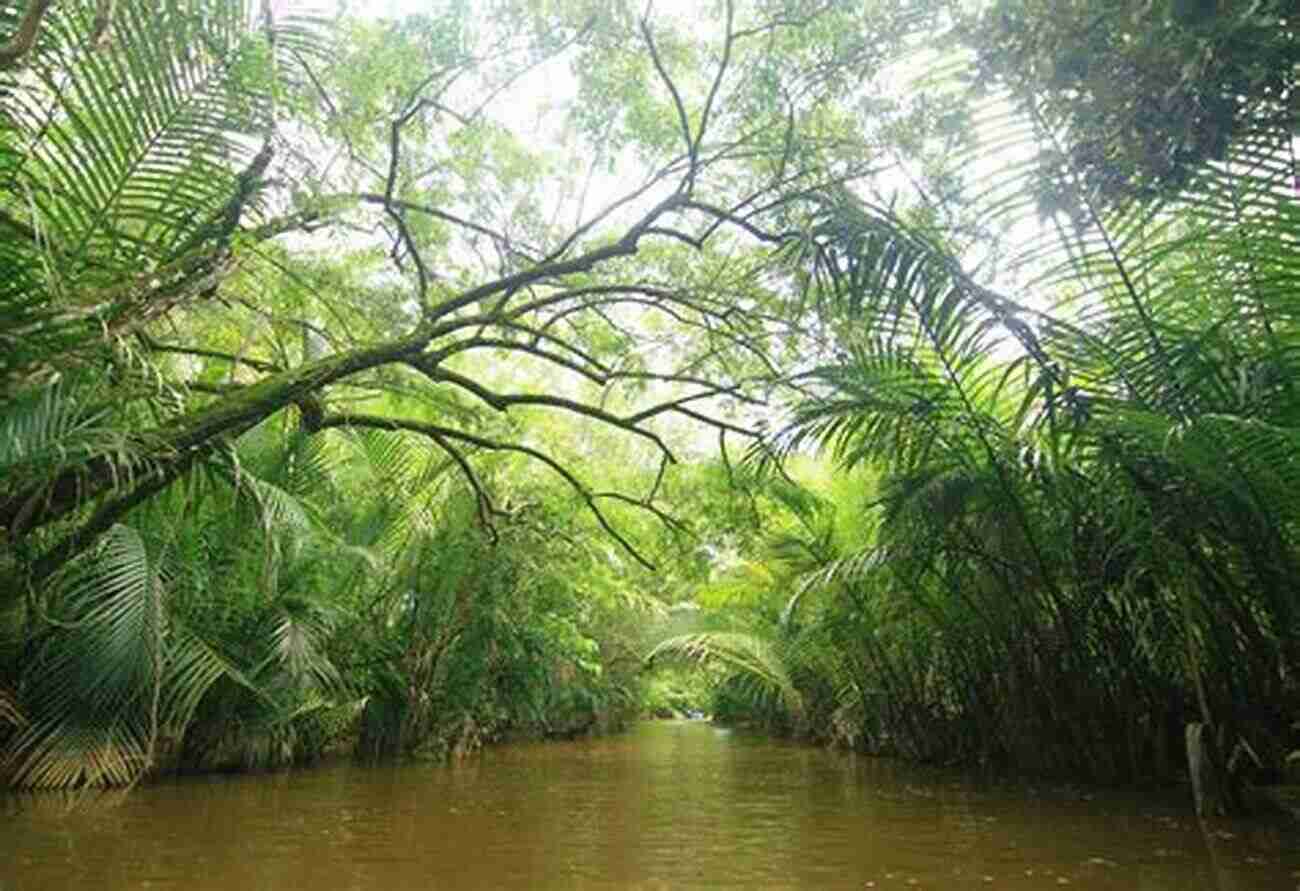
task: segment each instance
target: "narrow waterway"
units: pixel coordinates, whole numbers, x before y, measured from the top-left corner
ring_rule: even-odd
[[[152,889],[338,891],[425,889],[858,889],[1061,888],[1179,891],[1297,888],[1300,884],[1300,837],[1276,824],[1222,821],[1205,828],[1188,816],[1185,803],[989,783],[885,761],[772,742],[698,722],[648,723],[623,736],[570,743],[501,747],[467,764],[367,768],[345,765],[271,775],[186,778],[96,800],[69,811],[65,799],[48,796],[0,797],[0,891]]]

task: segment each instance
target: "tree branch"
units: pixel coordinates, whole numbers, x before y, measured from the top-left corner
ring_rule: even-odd
[[[724,44],[722,58],[707,96],[701,115],[698,135],[696,139],[697,143],[702,142],[705,134],[716,97],[729,66],[734,38],[733,29],[735,14],[734,0],[725,0],[726,16]]]
[[[508,516],[505,512],[497,509],[468,461],[448,440],[443,434],[430,430],[424,433],[441,448],[459,468],[475,494],[476,508],[480,522],[494,545],[499,541],[499,536],[492,521],[493,516]]]
[[[362,192],[355,196],[360,202],[375,204],[404,211],[413,211],[425,214],[463,228],[482,234],[532,262],[533,258],[522,252],[515,249],[510,239],[504,234],[434,207],[374,193]]]
[[[688,161],[687,173],[680,191],[688,196],[693,190],[698,154],[698,144],[692,132],[686,110],[680,94],[675,84],[665,68],[656,45],[647,19],[643,17],[639,24],[644,41],[651,56],[652,62],[660,78],[669,91],[675,108],[685,144]]]
[[[638,563],[646,569],[654,571],[656,566],[641,554],[611,523],[596,503],[597,497],[570,471],[558,461],[540,450],[520,444],[504,442],[470,433],[423,422],[361,414],[335,414],[322,419],[320,428],[337,428],[358,427],[396,431],[406,431],[425,436],[436,441],[436,437],[464,442],[486,450],[514,452],[533,458],[548,467],[559,476],[581,497],[600,526]],[[646,507],[633,499],[628,499],[631,503]]]
[[[137,335],[141,343],[152,352],[167,353],[217,359],[245,366],[266,373],[276,373],[284,371],[283,367],[270,362],[247,358],[217,351],[194,347],[185,347],[158,342],[152,338],[147,333],[141,332]]]
[[[661,453],[675,461],[671,450],[661,437],[651,431],[638,426],[639,418],[623,418],[592,406],[562,397],[543,394],[503,394],[492,391],[469,378],[445,368],[433,366],[421,361],[422,357],[412,357],[406,362],[436,382],[452,384],[472,394],[497,411],[506,412],[511,406],[540,406],[560,409],[597,420],[645,438],[657,446]]]
[[[42,19],[52,5],[54,0],[31,0],[12,38],[4,44],[0,44],[0,69],[11,68],[33,48],[39,31]]]

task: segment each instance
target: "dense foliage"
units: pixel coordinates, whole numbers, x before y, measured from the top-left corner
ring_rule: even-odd
[[[1278,0],[1243,5],[1201,0],[1163,0],[1147,3],[1045,0],[998,0],[968,23],[978,55],[979,74],[1008,83],[1020,108],[1046,125],[1036,158],[1040,199],[1045,209],[1082,212],[1084,204],[1104,205],[1175,192],[1189,185],[1207,163],[1240,153],[1244,142],[1260,140],[1276,150],[1298,122],[1295,98],[1300,49],[1292,5]]]
[[[565,736],[618,725],[643,709],[674,714],[698,708],[710,685],[718,713],[866,749],[1111,780],[1171,779],[1205,756],[1203,806],[1230,808],[1243,764],[1274,771],[1298,747],[1300,624],[1294,592],[1300,475],[1293,128],[1297,41],[1281,3],[1223,15],[1199,4],[997,3],[977,12],[940,3],[736,0],[657,12],[618,2],[442,2],[394,21],[235,0],[0,3],[0,235],[0,691],[0,769],[22,786],[129,784],[152,771],[281,765],[345,747],[364,757],[460,753],[514,733]]]
[[[764,720],[811,735],[924,760],[987,764],[1108,781],[1166,781],[1192,772],[1203,812],[1241,809],[1244,783],[1276,780],[1296,747],[1298,605],[1291,582],[1297,555],[1296,301],[1298,220],[1293,179],[1294,25],[1266,4],[1249,26],[1267,31],[1269,51],[1261,55],[1217,44],[1175,75],[1187,96],[1230,93],[1237,117],[1222,124],[1214,147],[1186,145],[1193,99],[1169,115],[1114,96],[1125,89],[1168,99],[1169,66],[1147,59],[1144,78],[1115,77],[1133,66],[1097,67],[1036,82],[1027,53],[1067,71],[1078,45],[1061,36],[1082,20],[1095,35],[1138,34],[1108,47],[1137,58],[1178,23],[1147,4],[1154,26],[1102,4],[1056,4],[998,4],[973,34],[985,77],[964,113],[969,127],[954,157],[968,166],[958,214],[1000,221],[1004,239],[972,245],[930,213],[904,212],[849,194],[829,203],[798,253],[808,296],[836,332],[837,353],[798,378],[805,389],[775,441],[786,453],[820,445],[844,472],[870,473],[858,492],[790,501],[757,571],[743,566],[748,601],[728,630],[671,637],[656,652],[730,666]],[[1208,15],[1197,33],[1242,36],[1243,20]],[[1104,165],[1062,150],[1062,140],[1097,147]],[[988,163],[998,155],[1026,159],[987,179]],[[1177,162],[1163,168],[1140,157],[1149,149]],[[997,30],[1016,22],[1018,41]]]
[[[467,748],[510,731],[568,734],[617,721],[635,709],[644,615],[672,597],[674,579],[700,571],[683,523],[669,512],[683,457],[757,435],[741,409],[762,404],[804,321],[784,311],[782,247],[823,187],[862,175],[869,157],[833,99],[876,64],[853,9],[828,6],[807,16],[764,4],[722,6],[703,25],[670,15],[642,17],[619,4],[445,3],[394,21],[231,0],[86,3],[0,5],[6,44],[0,83],[0,223],[5,274],[0,282],[0,533],[4,767],[20,785],[129,783],[151,769],[286,763],[343,742],[370,756]]]

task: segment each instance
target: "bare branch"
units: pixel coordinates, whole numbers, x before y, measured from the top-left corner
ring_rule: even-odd
[[[498,338],[476,337],[440,350],[433,354],[426,354],[420,358],[430,360],[431,366],[450,356],[478,349],[501,349],[522,352],[571,371],[596,384],[603,385],[612,377],[612,372],[599,362],[558,339],[554,340],[576,355],[582,361],[574,361],[534,345]]]
[[[698,144],[692,133],[687,113],[679,91],[666,69],[661,58],[647,19],[643,17],[640,22],[640,29],[654,66],[661,79],[669,91],[675,108],[685,144],[689,163],[686,175],[681,191],[685,194],[690,194],[693,189],[697,161]]]
[[[674,410],[678,413],[720,430],[733,433],[747,438],[759,440],[763,437],[761,433],[715,418],[700,413],[682,406],[676,406]]]
[[[540,349],[533,345],[505,339],[476,337],[458,344],[416,358],[411,362],[435,366],[450,356],[479,349],[498,349],[519,351],[573,372],[598,385],[605,386],[622,381],[648,381],[664,383],[685,384],[708,388],[708,392],[691,395],[686,401],[717,395],[727,395],[739,402],[757,406],[765,406],[767,402],[745,394],[740,389],[746,385],[766,382],[769,378],[754,378],[743,380],[724,386],[710,379],[680,372],[662,373],[643,371],[622,371],[612,368],[581,352],[575,347],[557,338],[552,338],[557,344],[578,356],[582,361],[576,362],[550,351]],[[642,411],[629,419],[640,419],[641,415],[652,416]],[[519,325],[519,330],[527,332],[531,330]]]
[[[434,207],[378,194],[362,192],[354,196],[361,202],[381,205],[387,208],[396,208],[400,210],[419,212],[478,233],[506,246],[510,250],[531,261],[534,259],[514,248],[510,239],[504,234]]]
[[[788,240],[794,233],[773,233],[762,230],[756,226],[747,218],[739,216],[733,211],[726,210],[700,201],[689,200],[683,203],[683,209],[690,209],[702,212],[722,222],[728,223],[742,229],[753,237],[765,243],[772,244],[780,244]]]
[[[466,458],[448,440],[446,436],[432,429],[424,433],[441,448],[459,468],[475,494],[476,508],[480,522],[494,545],[500,540],[492,520],[496,516],[506,516],[505,512],[497,509],[486,490]]]
[[[436,382],[452,384],[472,394],[497,411],[506,411],[513,406],[536,406],[556,408],[604,422],[644,438],[655,444],[662,453],[675,461],[672,451],[658,434],[638,426],[639,419],[622,418],[599,408],[562,397],[544,394],[503,394],[492,391],[473,380],[448,369],[434,366],[422,357],[412,357],[406,362]]]
[[[637,252],[640,240],[661,216],[677,208],[682,200],[680,195],[672,194],[654,206],[615,243],[604,245],[572,259],[543,263],[531,268],[496,280],[464,292],[460,296],[444,302],[429,314],[428,321],[433,322],[479,301],[502,293],[511,294],[532,283],[588,270],[605,261],[623,256],[631,256]]]
[[[703,141],[707,128],[710,116],[720,87],[729,66],[734,39],[733,29],[735,14],[734,0],[726,0],[726,30],[722,58],[707,96],[701,115],[699,129],[696,139],[696,145]]]
[[[648,500],[634,498],[623,493],[612,491],[592,492],[591,499],[602,499],[620,501],[651,513],[665,525],[676,532],[690,534],[691,530],[685,523],[658,507]]]
[[[661,460],[653,483],[651,489],[647,494],[645,501],[652,501],[656,498],[663,481],[665,477],[668,464],[667,460]],[[720,433],[721,436],[725,436],[725,433]]]
[[[577,226],[561,244],[540,262],[544,264],[554,262],[564,255],[580,239],[598,225],[620,209],[644,196],[674,173],[684,159],[676,158],[649,176],[644,183],[632,191],[616,199],[596,213],[593,217]]]
[[[427,311],[427,301],[428,287],[430,277],[424,261],[405,221],[403,209],[393,203],[400,156],[401,130],[422,107],[417,103],[405,113],[392,121],[390,127],[390,163],[384,192],[381,202],[386,212],[393,220],[397,227],[401,244],[405,246],[407,255],[411,257],[415,265],[417,273],[418,300],[421,307]],[[400,267],[400,261],[395,254],[394,258]]]
[[[733,388],[727,387],[718,387],[709,390],[688,395],[668,402],[657,404],[627,417],[626,419],[629,423],[638,424],[662,414],[681,411],[683,406],[687,403],[723,395],[729,395],[734,392]]]
[[[675,229],[655,226],[646,230],[646,234],[658,235],[682,242],[694,249],[699,250],[703,248],[705,242],[701,239],[687,234]]]

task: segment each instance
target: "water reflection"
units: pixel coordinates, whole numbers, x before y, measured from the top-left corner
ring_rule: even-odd
[[[1206,835],[1181,800],[1158,802],[974,782],[954,774],[777,743],[692,722],[646,724],[624,737],[501,748],[467,764],[364,768],[348,765],[273,775],[189,778],[99,800],[69,811],[65,800],[47,796],[9,797],[0,804],[0,891],[35,888],[270,889],[620,889],[1055,888],[1065,886],[1122,891],[1292,889],[1300,882],[1300,856],[1294,836],[1272,825],[1220,823]]]

